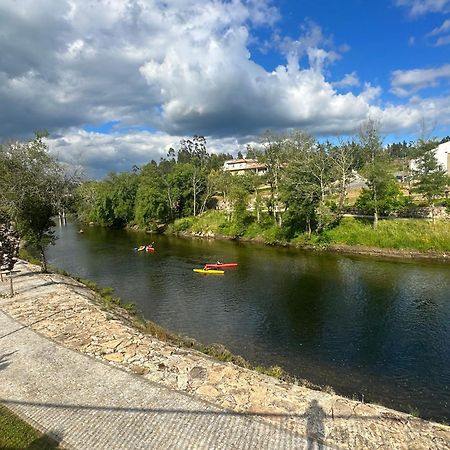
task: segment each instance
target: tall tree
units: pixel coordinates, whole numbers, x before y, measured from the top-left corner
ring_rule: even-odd
[[[193,215],[196,216],[198,211],[198,200],[206,184],[206,173],[205,169],[209,155],[207,151],[207,142],[205,137],[194,135],[193,139],[181,140],[180,144],[181,144],[178,154],[178,162],[191,164],[192,168],[191,175],[191,180],[193,199]]]
[[[429,148],[429,142],[419,140],[418,145],[425,149],[424,153],[417,161],[417,166],[416,175],[417,183],[415,187],[415,191],[423,195],[427,200],[427,202],[431,209],[433,223],[435,223],[435,203],[437,198],[444,196],[449,179],[447,173],[438,162],[434,150]]]
[[[272,214],[275,222],[280,228],[282,224],[282,206],[280,196],[280,190],[283,167],[285,165],[287,152],[286,151],[286,144],[287,138],[284,136],[276,136],[269,133],[266,133],[263,138],[262,144],[263,148],[261,159],[267,167],[266,179],[270,187],[270,195],[268,205],[269,210]]]
[[[32,141],[24,143],[12,143],[8,145],[3,145],[0,150],[0,202],[3,206],[3,210],[15,224],[21,237],[26,239],[28,243],[36,247],[41,257],[41,264],[43,271],[47,271],[45,252],[47,245],[54,242],[55,238],[51,228],[54,224],[52,218],[57,212],[59,205],[64,201],[62,197],[68,193],[64,186],[72,185],[73,180],[67,179],[63,167],[49,154],[47,146],[44,141],[45,134],[38,134]]]
[[[338,214],[342,214],[347,195],[348,187],[353,178],[353,170],[355,159],[355,154],[356,146],[354,142],[341,142],[336,146],[331,146],[329,153],[331,159],[334,176],[337,180],[338,204]]]
[[[378,225],[381,198],[386,190],[390,176],[386,162],[385,154],[383,153],[382,140],[378,130],[379,124],[370,118],[360,127],[359,137],[360,145],[365,152],[369,155],[369,159],[364,168],[363,172],[367,180],[368,190],[372,199],[373,211],[373,228],[376,229]]]

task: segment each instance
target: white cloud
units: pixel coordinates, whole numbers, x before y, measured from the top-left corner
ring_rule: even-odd
[[[110,171],[130,171],[134,165],[141,166],[153,160],[159,162],[160,158],[165,158],[170,148],[179,149],[181,139],[185,136],[175,136],[160,132],[137,131],[124,134],[118,133],[106,134],[95,132],[89,132],[77,129],[69,130],[62,136],[47,139],[50,151],[60,161],[72,167],[87,168],[84,172],[84,176],[90,178],[102,178]],[[246,147],[235,138],[216,139],[208,138],[207,145],[209,153],[237,153],[238,149],[242,150]]]
[[[327,80],[333,65],[349,48],[346,44],[338,45],[313,22],[305,22],[298,39],[277,36],[276,47],[286,59],[271,72],[252,59],[249,49],[255,38],[255,27],[272,27],[281,15],[270,0],[77,0],[1,0],[0,5],[0,118],[2,138],[19,137],[38,129],[47,128],[51,134],[61,136],[50,141],[54,149],[68,160],[73,156],[97,173],[114,169],[127,170],[134,164],[140,164],[163,155],[167,146],[178,142],[181,136],[204,134],[219,148],[219,137],[226,152],[245,139],[250,140],[267,129],[281,131],[292,128],[304,128],[319,135],[354,132],[368,116],[377,117],[386,129],[400,129],[412,126],[426,108],[430,116],[433,112],[428,103],[410,101],[403,106],[383,105],[380,87],[359,81],[355,71],[334,84]],[[111,121],[120,121],[116,128],[148,127],[159,131],[103,134],[80,131],[85,125],[99,124]],[[393,89],[416,92],[422,84],[402,81],[403,72],[394,72]],[[359,92],[346,92],[346,88],[362,86]]]
[[[441,26],[434,28],[431,32],[427,34],[427,37],[434,38],[438,37],[437,38],[435,43],[434,44],[435,46],[439,46],[446,45],[450,43],[450,19],[448,19],[443,22]]]
[[[433,29],[429,34],[429,36],[434,36],[445,33],[450,31],[450,19],[448,19],[444,21],[442,25]]]
[[[395,5],[405,7],[408,9],[411,16],[418,16],[423,15],[429,13],[444,12],[448,12],[450,9],[450,0],[395,0]]]
[[[360,82],[357,75],[355,71],[354,72],[346,74],[342,79],[336,82],[332,83],[334,87],[340,88],[351,87],[355,87],[360,85]]]
[[[391,85],[392,87],[391,91],[399,96],[408,96],[419,91],[419,90],[430,87],[434,87],[438,85],[440,80],[442,79],[450,81],[450,63],[437,68],[427,69],[397,70],[392,73]]]

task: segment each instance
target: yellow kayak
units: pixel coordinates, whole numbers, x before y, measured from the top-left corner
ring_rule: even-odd
[[[226,273],[222,270],[217,270],[211,269],[207,270],[203,269],[193,269],[194,272],[205,274],[215,274],[217,275]]]

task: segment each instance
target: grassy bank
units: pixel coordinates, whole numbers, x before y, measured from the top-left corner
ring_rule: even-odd
[[[61,448],[57,442],[48,436],[41,433],[29,425],[1,404],[0,406],[0,449],[21,450],[19,449],[38,450],[47,450]]]
[[[325,231],[320,237],[319,241],[328,244],[341,244],[353,246],[365,246],[382,248],[386,249],[411,250],[425,252],[431,251],[438,252],[446,252],[450,251],[450,222],[444,221],[439,221],[434,224],[428,221],[416,219],[384,220],[379,221],[377,230],[373,229],[371,222],[364,220],[349,218],[344,218],[337,227]]]
[[[358,246],[421,252],[438,252],[442,253],[450,251],[450,221],[438,221],[434,224],[426,220],[416,219],[380,220],[377,230],[373,229],[371,220],[351,218],[344,218],[337,224],[319,234],[306,235],[302,234],[292,239],[288,239],[282,228],[275,226],[270,218],[266,217],[259,223],[250,220],[240,225],[227,221],[225,214],[220,211],[209,211],[201,216],[185,218],[178,220],[168,229],[168,233],[188,233],[196,235],[236,238],[247,240],[255,240],[269,244],[291,244],[299,247],[312,245],[324,248],[335,245]]]
[[[258,223],[250,216],[238,223],[228,220],[224,212],[215,210],[210,210],[200,216],[183,218],[177,220],[167,228],[167,233],[191,233],[196,234],[222,236],[232,239],[237,238],[249,240],[256,240],[270,244],[280,244],[287,243],[288,241],[283,230],[274,225],[272,218],[264,215]]]

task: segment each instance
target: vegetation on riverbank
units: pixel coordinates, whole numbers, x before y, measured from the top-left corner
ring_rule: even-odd
[[[272,224],[270,220],[259,222],[250,222],[241,234],[236,235],[236,229],[234,224],[228,222],[224,213],[220,211],[210,211],[201,216],[180,219],[168,228],[167,232],[177,234],[188,234],[201,236],[234,238],[238,237],[243,240],[253,240],[268,244],[291,245],[311,248],[311,246],[325,248],[336,245],[376,247],[386,249],[408,250],[422,252],[450,252],[450,221],[438,221],[434,223],[421,219],[379,220],[378,229],[374,229],[370,220],[347,217],[342,218],[336,225],[325,230],[318,235],[305,233],[300,234],[292,239],[280,229]]]
[[[449,200],[445,198],[448,181],[447,173],[438,165],[432,149],[440,142],[420,139],[415,143],[401,143],[383,147],[375,122],[368,121],[354,140],[334,145],[330,143],[319,143],[309,134],[299,130],[287,136],[265,135],[259,147],[248,148],[246,157],[266,172],[254,173],[250,170],[234,175],[228,170],[222,170],[223,162],[232,156],[207,153],[205,138],[196,136],[191,140],[183,140],[177,154],[173,150],[158,163],[153,161],[133,173],[112,174],[105,181],[84,183],[78,191],[76,203],[79,219],[105,226],[123,226],[161,232],[180,233],[252,240],[273,244],[288,244],[320,248],[335,245],[369,246],[390,249],[445,252],[450,250],[447,237],[448,224],[438,222],[438,207],[443,218],[449,210]],[[382,217],[410,217],[430,214],[434,225],[416,221],[382,221]],[[345,212],[371,216],[373,220],[343,220]],[[349,195],[350,183],[358,174],[363,175],[357,192]],[[400,183],[393,175],[399,168],[403,170],[401,177],[409,171],[409,175]],[[416,157],[417,169],[414,173],[410,171],[408,161]],[[242,158],[237,164],[246,164]]]
[[[352,246],[366,246],[387,249],[410,250],[425,252],[433,251],[436,252],[450,252],[450,222],[446,221],[437,221],[434,223],[424,220],[415,219],[381,220],[377,230],[374,230],[370,223],[366,220],[350,218],[344,218],[337,227],[325,231],[321,237],[320,242],[328,244],[342,244]]]
[[[9,449],[48,450],[60,448],[58,442],[47,435],[43,434],[25,422],[7,408],[0,404],[0,449]]]
[[[247,147],[246,160],[241,153],[233,163],[234,170],[225,170],[224,162],[233,158],[230,154],[208,153],[206,138],[199,136],[181,141],[178,151],[172,149],[158,162],[152,161],[127,173],[111,174],[103,181],[84,181],[74,190],[76,178],[68,176],[54,158],[50,157],[40,134],[29,143],[0,146],[0,221],[18,229],[20,236],[39,250],[42,267],[46,270],[44,247],[55,239],[51,231],[52,215],[72,207],[81,221],[108,227],[127,227],[160,232],[168,227],[176,232],[187,231],[263,241],[272,244],[294,243],[298,245],[322,246],[337,243],[423,250],[446,250],[447,242],[428,227],[436,239],[414,237],[403,228],[392,225],[377,231],[380,216],[404,217],[417,212],[417,207],[426,207],[434,223],[438,216],[438,206],[449,209],[447,173],[438,163],[433,150],[440,141],[419,139],[416,143],[399,143],[384,147],[375,122],[370,120],[361,127],[359,135],[352,140],[336,144],[319,142],[311,135],[300,130],[287,135],[263,135],[260,145]],[[364,228],[364,223],[350,224],[340,219],[347,212],[373,216],[372,225],[378,236]],[[349,195],[350,183],[359,178],[359,190]],[[416,161],[416,171],[410,172],[408,162],[413,157]],[[399,183],[394,175],[400,168],[403,182]],[[238,170],[243,165],[249,170]]]

